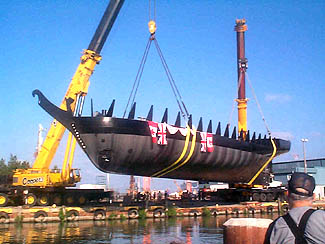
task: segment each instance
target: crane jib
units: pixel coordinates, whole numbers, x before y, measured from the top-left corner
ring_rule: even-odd
[[[111,0],[105,11],[105,12],[89,45],[87,50],[91,50],[99,54],[100,54],[102,48],[113,25],[120,10],[124,2],[124,0]]]

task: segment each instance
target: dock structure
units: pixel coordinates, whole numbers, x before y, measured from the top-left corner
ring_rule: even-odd
[[[220,215],[225,215],[237,217],[241,215],[254,218],[254,215],[261,214],[282,214],[288,210],[287,204],[269,203],[249,202],[249,203],[230,205],[222,205],[191,207],[179,207],[171,205],[157,205],[144,207],[137,205],[132,205],[124,206],[121,204],[118,206],[104,205],[106,206],[89,206],[85,207],[61,206],[31,207],[22,206],[12,207],[4,207],[0,208],[0,224],[4,224],[20,222],[60,222],[65,221],[70,222],[74,221],[99,220],[131,219],[144,218],[186,217],[212,216],[216,217]],[[314,203],[314,208],[325,209],[325,202]]]
[[[265,236],[268,226],[272,223],[272,219],[254,218],[231,218],[224,223],[224,230],[223,234],[224,238],[224,243],[229,244],[233,243],[240,244],[244,244],[248,243],[253,244],[257,244],[264,243]]]

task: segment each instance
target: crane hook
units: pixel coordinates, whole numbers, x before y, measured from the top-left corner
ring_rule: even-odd
[[[154,35],[156,31],[156,24],[154,20],[150,20],[148,24],[149,30],[149,32],[152,34],[150,35]]]

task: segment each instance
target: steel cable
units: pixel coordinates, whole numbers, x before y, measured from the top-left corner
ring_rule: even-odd
[[[247,73],[245,73],[246,76],[250,87],[254,98],[258,108],[263,121],[267,130],[268,135],[271,136],[271,132],[267,124],[265,119],[264,114],[261,107],[259,102],[258,101],[257,97],[250,80]]]
[[[175,97],[181,112],[185,120],[188,120],[190,116],[189,115],[188,111],[183,101],[179,91],[173,78],[170,71],[166,61],[163,55],[158,43],[156,39],[154,39],[157,50],[164,68],[168,79]],[[185,110],[185,114],[183,110],[183,109]],[[181,107],[183,106],[183,108]]]
[[[151,45],[153,39],[159,56],[167,76],[168,80],[170,84],[177,103],[179,107],[181,113],[185,121],[189,121],[188,120],[190,116],[184,102],[183,101],[180,93],[172,76],[166,61],[164,57],[157,41],[154,35],[155,34],[151,35],[147,43],[144,54],[141,61],[135,80],[125,109],[123,114],[123,118],[125,117],[127,109],[128,109],[129,105],[134,103],[135,99],[143,72],[144,68],[147,58]]]
[[[145,51],[141,60],[141,62],[132,88],[126,107],[123,114],[123,119],[129,106],[131,99],[132,98],[132,104],[134,103],[135,97],[139,86],[140,80],[141,79],[144,68],[149,50],[151,45],[151,39],[149,39],[146,46]],[[133,99],[132,97],[133,96]]]

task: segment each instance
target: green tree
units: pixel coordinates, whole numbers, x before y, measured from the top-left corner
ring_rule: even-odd
[[[19,168],[20,163],[19,162],[16,155],[12,155],[11,153],[10,158],[8,162],[8,169],[12,171],[18,168]]]
[[[30,165],[28,161],[20,161],[18,160],[16,155],[11,154],[10,157],[10,158],[7,164],[6,163],[4,159],[0,159],[0,175],[7,175],[12,176],[14,170],[19,169],[25,169],[30,168]]]
[[[0,160],[0,175],[6,175],[8,171],[8,168],[6,164],[4,159],[2,157]]]

